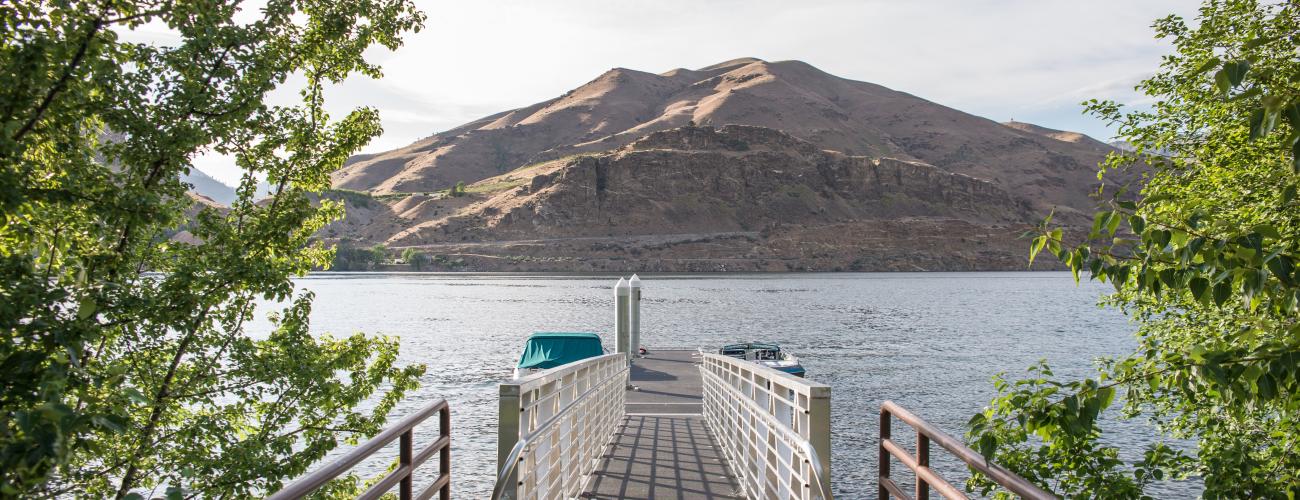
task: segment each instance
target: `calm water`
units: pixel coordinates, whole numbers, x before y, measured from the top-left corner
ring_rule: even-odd
[[[1117,311],[1097,308],[1097,300],[1108,288],[1098,284],[1075,285],[1067,273],[867,273],[843,274],[684,275],[646,276],[642,311],[643,345],[714,347],[736,341],[774,341],[800,356],[812,379],[831,385],[833,413],[833,482],[837,498],[862,498],[875,495],[877,412],[882,400],[892,399],[954,435],[962,435],[964,423],[992,397],[990,377],[1003,370],[1015,374],[1044,357],[1060,375],[1088,375],[1095,357],[1126,353],[1133,346],[1132,327]],[[318,274],[298,281],[300,286],[316,293],[311,325],[315,331],[347,334],[359,331],[401,336],[403,362],[428,364],[422,387],[396,410],[391,420],[440,397],[448,399],[453,412],[453,488],[458,498],[484,498],[490,491],[495,470],[497,384],[507,378],[528,333],[540,330],[598,331],[612,347],[614,278],[606,276],[517,275]],[[1145,442],[1140,422],[1120,422],[1106,438],[1139,454]],[[965,469],[948,460],[936,463],[949,479],[964,480]],[[1166,495],[1194,495],[1189,486],[1171,485]],[[894,435],[907,435],[897,422]],[[253,331],[269,328],[263,321]]]

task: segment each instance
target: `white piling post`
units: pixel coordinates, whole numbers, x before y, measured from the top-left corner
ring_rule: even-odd
[[[630,362],[631,357],[629,332],[628,305],[630,298],[630,288],[626,280],[620,277],[620,279],[615,287],[616,328],[616,352],[625,354]]]
[[[640,304],[642,291],[641,286],[641,281],[635,273],[629,281],[630,294],[629,307],[630,352],[633,360],[639,354],[641,345],[640,338]]]

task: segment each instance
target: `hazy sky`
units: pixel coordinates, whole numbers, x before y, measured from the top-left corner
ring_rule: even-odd
[[[339,116],[354,106],[369,105],[379,109],[386,132],[363,150],[372,153],[395,148],[482,116],[559,96],[616,66],[658,73],[679,67],[696,68],[739,57],[756,57],[770,61],[798,59],[841,77],[876,83],[997,121],[1015,119],[1054,128],[1081,131],[1104,141],[1111,135],[1102,122],[1080,114],[1079,101],[1095,97],[1142,104],[1132,88],[1137,81],[1155,71],[1169,44],[1152,36],[1151,21],[1172,13],[1193,17],[1199,2],[1188,0],[1066,1],[1044,0],[735,1],[673,0],[637,1],[461,1],[418,2],[429,16],[424,29],[397,51],[373,50],[372,59],[385,67],[383,80],[353,79],[328,93],[331,111]],[[195,163],[220,180],[233,183],[239,175],[225,158],[205,157]]]

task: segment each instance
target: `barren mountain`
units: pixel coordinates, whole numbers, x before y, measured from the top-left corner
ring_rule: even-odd
[[[483,118],[390,152],[353,157],[333,180],[349,203],[349,218],[326,229],[325,239],[424,248],[475,269],[564,270],[636,269],[653,270],[919,269],[1023,269],[1026,244],[1016,237],[1051,209],[1066,224],[1087,224],[1096,185],[1096,166],[1112,148],[1083,135],[1015,122],[1001,124],[874,84],[842,79],[798,61],[739,59],[695,70],[678,69],[659,74],[617,68],[558,98]],[[470,185],[467,197],[448,197],[445,190],[460,181]]]
[[[688,125],[752,125],[780,130],[825,149],[869,157],[886,156],[928,163],[944,170],[985,179],[1013,191],[1043,210],[1071,211],[1092,206],[1086,196],[1095,181],[1096,165],[1105,153],[1092,140],[1066,140],[1025,127],[1007,126],[874,84],[835,77],[800,61],[767,62],[755,59],[739,59],[696,70],[677,69],[660,74],[617,68],[564,95],[538,104],[493,115],[435,135],[398,150],[355,158],[334,177],[336,187],[380,193],[438,191],[461,181],[471,183],[529,164],[579,153],[612,150],[655,131]]]
[[[435,195],[367,196],[347,193],[349,218],[326,229],[326,238],[383,242],[391,248],[417,247],[477,270],[520,270],[775,271],[798,270],[946,270],[1023,269],[1025,246],[1017,237],[1038,213],[1028,202],[994,183],[911,160],[844,155],[769,128],[731,125],[723,127],[686,127],[655,132],[617,150],[544,162],[471,184],[465,197]]]

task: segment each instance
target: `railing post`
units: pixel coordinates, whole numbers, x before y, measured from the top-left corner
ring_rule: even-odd
[[[831,444],[831,391],[830,386],[810,387],[808,408],[809,414],[809,433],[807,437],[819,460],[824,475],[820,478],[822,491],[831,494],[831,457],[832,453]]]
[[[440,450],[440,474],[446,475],[448,479],[446,483],[440,490],[440,500],[450,500],[451,494],[451,448],[449,440],[449,445]],[[440,436],[450,440],[451,433],[451,416],[449,407],[444,407],[440,413]]]
[[[519,440],[522,415],[520,395],[520,385],[512,383],[500,384],[499,393],[498,450],[497,470],[502,470],[509,459],[509,455]],[[510,485],[503,494],[503,498],[516,498],[517,472],[512,472],[511,478],[507,478],[506,484]]]
[[[409,429],[400,435],[399,448],[399,469],[405,469],[406,471],[400,482],[399,493],[400,500],[411,500],[413,496],[412,487],[412,479],[413,471],[411,467],[413,463],[413,429]]]
[[[929,464],[930,438],[917,429],[916,459],[917,457],[918,468],[928,468]],[[915,482],[915,500],[928,500],[929,496],[929,490],[928,483],[922,478],[920,474],[917,474]]]
[[[879,470],[878,485],[878,498],[881,500],[887,500],[889,497],[889,492],[885,485],[885,479],[890,478],[890,465],[891,457],[884,444],[887,440],[891,439],[891,416],[887,409],[882,408],[879,419],[879,434],[878,465]]]

